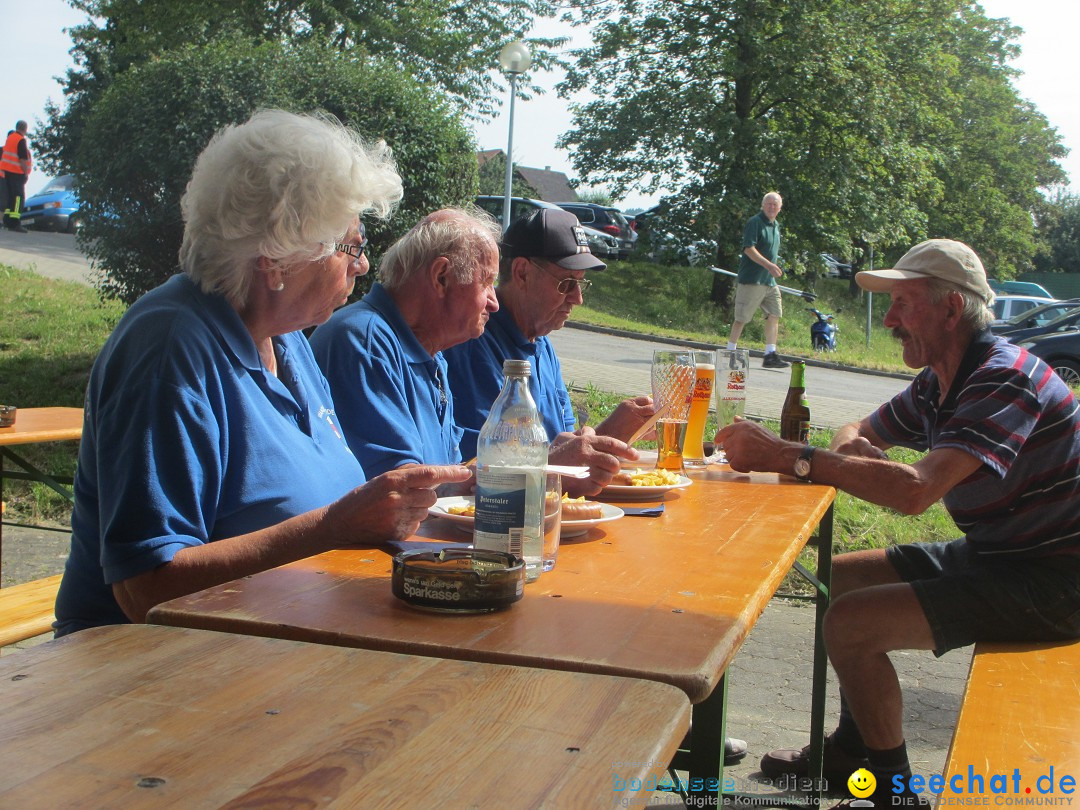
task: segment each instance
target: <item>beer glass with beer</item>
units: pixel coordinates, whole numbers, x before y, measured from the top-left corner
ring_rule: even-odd
[[[704,449],[704,433],[716,376],[715,355],[714,351],[692,351],[695,367],[695,380],[689,412],[683,454],[684,465],[688,467],[703,467],[707,465]]]
[[[736,416],[742,416],[745,410],[746,388],[749,366],[749,355],[746,349],[719,349],[716,353],[716,398],[717,428],[720,429],[733,423]],[[726,460],[721,449],[716,448],[717,462]]]
[[[661,415],[656,426],[658,447],[657,468],[683,472],[683,449],[696,372],[693,354],[690,350],[658,350],[653,353],[651,373],[654,407]]]

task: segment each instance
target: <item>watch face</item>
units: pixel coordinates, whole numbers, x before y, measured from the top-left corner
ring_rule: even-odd
[[[808,475],[810,471],[810,464],[808,460],[801,458],[795,462],[794,469],[796,476],[800,477],[804,477]]]

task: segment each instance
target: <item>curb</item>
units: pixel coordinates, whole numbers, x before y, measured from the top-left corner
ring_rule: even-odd
[[[706,350],[715,350],[722,347],[714,344],[647,334],[581,322],[568,321],[563,328],[571,328],[632,339],[645,340],[672,346]],[[910,380],[914,378],[913,374],[875,370],[819,360],[815,358],[792,355],[782,355],[786,358],[800,360],[808,366],[826,368],[860,374],[904,380]],[[764,357],[764,351],[755,349],[748,349],[751,357]]]

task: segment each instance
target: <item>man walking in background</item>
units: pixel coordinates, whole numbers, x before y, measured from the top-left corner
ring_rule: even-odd
[[[4,213],[4,224],[10,230],[18,232],[27,232],[20,222],[25,199],[25,187],[31,168],[31,157],[26,136],[27,122],[19,120],[7,137],[0,160],[0,170],[3,174],[6,194],[6,203]]]
[[[782,303],[776,280],[784,274],[777,263],[780,241],[780,227],[776,220],[782,206],[782,198],[778,192],[769,192],[763,198],[761,210],[748,221],[744,229],[742,244],[743,250],[739,263],[733,323],[726,349],[734,350],[745,326],[760,306],[765,315],[765,354],[762,365],[766,368],[783,368],[790,365],[778,356],[776,344],[779,320],[782,315]]]

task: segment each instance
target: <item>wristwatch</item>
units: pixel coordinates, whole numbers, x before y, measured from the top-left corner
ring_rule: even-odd
[[[816,449],[814,446],[807,446],[800,454],[794,465],[794,474],[797,479],[801,481],[809,481],[810,479],[812,457]]]

